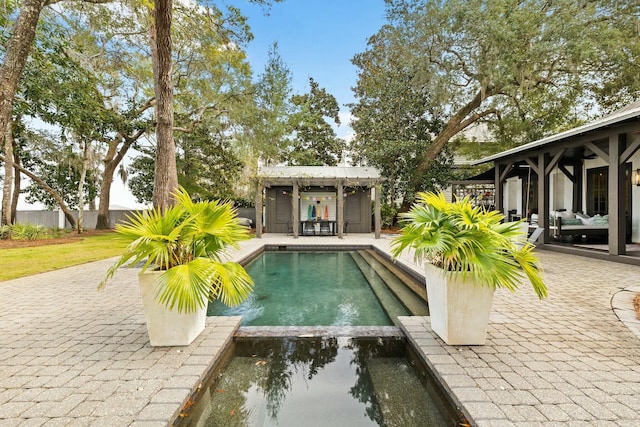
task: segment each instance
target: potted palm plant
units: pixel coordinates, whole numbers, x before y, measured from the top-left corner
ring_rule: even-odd
[[[408,212],[401,214],[402,229],[399,236],[392,241],[392,253],[396,258],[405,250],[412,249],[416,260],[425,261],[425,276],[432,329],[449,345],[481,345],[485,343],[493,295],[496,288],[505,288],[514,292],[525,275],[540,299],[547,297],[547,290],[541,276],[541,267],[531,244],[527,243],[520,222],[503,223],[504,216],[496,211],[489,211],[473,205],[468,197],[455,202],[447,202],[442,193],[419,193],[417,202]]]
[[[223,262],[223,254],[228,247],[237,247],[239,241],[249,238],[247,228],[241,225],[231,204],[217,201],[193,202],[187,192],[181,188],[175,195],[178,204],[163,211],[151,210],[134,213],[127,222],[116,226],[116,232],[130,243],[124,253],[108,271],[99,288],[103,288],[118,268],[128,263],[135,264],[142,263],[142,270],[139,275],[141,291],[151,346],[189,345],[204,329],[208,301],[218,299],[227,305],[236,305],[243,301],[252,291],[254,283],[242,266],[234,262]]]

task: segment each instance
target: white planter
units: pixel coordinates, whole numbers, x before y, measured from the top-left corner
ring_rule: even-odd
[[[157,287],[156,278],[163,272],[146,272],[139,275],[139,280],[141,292],[150,342],[152,346],[184,346],[188,345],[204,330],[206,317],[207,308],[206,304],[193,313],[178,313],[176,307],[171,311],[156,301]]]
[[[425,273],[428,302],[432,329],[449,345],[481,345],[485,344],[494,289],[488,286],[480,286],[473,283],[469,277],[462,280],[462,273],[447,274],[444,270],[425,263]]]

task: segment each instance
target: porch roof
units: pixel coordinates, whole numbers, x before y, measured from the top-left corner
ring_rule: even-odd
[[[574,137],[579,136],[628,121],[640,119],[640,100],[626,106],[610,114],[588,123],[560,133],[507,150],[480,159],[471,163],[473,165],[477,165],[504,158],[538,148],[552,143],[562,141]]]
[[[344,186],[371,186],[376,184],[381,178],[380,173],[376,168],[370,167],[343,167],[337,166],[333,167],[321,166],[291,166],[287,167],[259,167],[257,177],[262,180],[265,185],[292,185],[293,181],[297,181],[303,185],[335,185],[341,180]]]

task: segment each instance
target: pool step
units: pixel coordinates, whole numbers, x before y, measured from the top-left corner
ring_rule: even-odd
[[[373,291],[389,317],[392,321],[394,325],[398,326],[397,316],[406,316],[408,310],[389,288],[375,270],[358,252],[350,252],[351,256],[358,267],[369,283]]]
[[[412,288],[408,287],[407,283],[400,278],[395,273],[400,273],[400,269],[394,266],[389,262],[375,257],[373,251],[365,250],[361,250],[357,252],[369,265],[373,267],[381,279],[385,282],[387,286],[410,312],[413,316],[429,316],[428,307],[426,303],[426,289],[424,294],[425,298],[418,296]],[[392,272],[391,268],[397,270]]]
[[[405,271],[405,270],[398,266],[388,258],[381,254],[373,250],[367,250],[366,252],[376,259],[396,276],[402,280],[408,287],[424,301],[427,302],[426,286],[424,280],[425,279],[419,280]]]

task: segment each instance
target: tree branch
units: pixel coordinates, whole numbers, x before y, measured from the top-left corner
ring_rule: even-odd
[[[56,190],[49,186],[46,182],[36,175],[19,164],[13,162],[13,167],[30,178],[51,195],[58,204],[63,212],[67,220],[70,224],[72,228],[76,228],[76,222],[74,218],[64,200]],[[0,154],[0,161],[7,162],[4,156]]]

